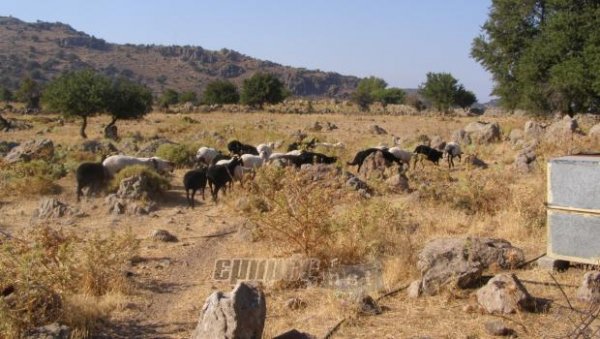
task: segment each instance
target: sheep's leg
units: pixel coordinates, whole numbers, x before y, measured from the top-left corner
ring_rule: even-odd
[[[197,189],[193,188],[195,189],[192,189],[191,197],[190,201],[191,199],[191,207],[194,208],[195,206],[195,194]]]
[[[202,189],[201,187],[202,199],[204,202],[205,198],[205,187],[203,187]]]
[[[188,207],[190,205],[189,192],[188,188],[187,190],[186,188],[186,202],[188,203]]]
[[[215,184],[215,189],[213,193],[212,192],[213,198],[213,200],[216,204],[217,202],[218,191],[220,190],[220,186],[219,186]]]
[[[82,194],[82,186],[79,184],[78,183],[76,192],[77,196],[77,202],[80,202],[80,198]]]

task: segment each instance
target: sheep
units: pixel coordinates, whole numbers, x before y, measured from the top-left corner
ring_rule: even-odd
[[[229,164],[223,165],[215,165],[208,168],[206,174],[209,186],[213,200],[216,204],[219,190],[223,188],[225,194],[225,188],[227,183],[233,180],[233,173],[236,167],[242,164],[241,159],[237,157],[234,157]]]
[[[183,178],[183,182],[186,193],[186,198],[188,203],[190,207],[194,208],[195,202],[194,198],[196,191],[200,190],[202,194],[202,200],[205,200],[205,190],[207,182],[207,167],[203,167],[191,170],[185,173]],[[191,189],[191,197],[189,192]]]
[[[458,157],[459,161],[463,160],[461,158],[462,152],[459,144],[455,142],[449,142],[445,145],[444,149],[444,153],[446,157],[447,155],[448,167],[450,168],[454,167],[454,160],[453,162],[454,157]]]
[[[336,162],[337,161],[337,157],[333,156],[328,156],[324,154],[312,152],[303,152],[303,153],[299,155],[300,161],[304,164],[312,164],[317,163],[328,164],[332,164]]]
[[[301,150],[291,150],[293,151],[289,151],[285,154],[287,155],[291,155],[298,156],[302,154],[304,152]]]
[[[207,165],[211,164],[214,158],[221,154],[219,151],[213,148],[205,147],[200,147],[197,152],[196,155],[196,161],[199,163],[203,163]]]
[[[101,164],[107,169],[109,176],[113,177],[117,173],[124,168],[128,166],[139,165],[144,165],[157,171],[161,173],[173,172],[174,168],[175,168],[174,163],[157,157],[145,158],[141,158],[123,155],[113,155],[105,159]]]
[[[247,154],[258,155],[259,153],[256,147],[242,143],[237,140],[232,140],[234,141],[229,142],[227,146],[228,150],[233,154],[241,156],[243,154]]]
[[[388,149],[388,152],[392,153],[393,155],[404,163],[410,165],[410,161],[412,156],[412,153],[408,151],[403,150],[398,147],[392,147]]]
[[[210,165],[214,165],[218,163],[219,161],[224,160],[231,160],[232,158],[231,156],[225,155],[221,153],[219,153],[214,157],[210,163]]]
[[[243,179],[244,169],[242,163],[234,168],[231,174],[232,174],[234,180],[230,181],[229,183],[231,189],[233,186],[233,181],[239,181],[241,186],[243,187]],[[222,159],[218,161],[214,164],[212,165],[228,165],[233,159],[234,158],[231,158],[227,159]]]
[[[259,154],[262,153],[263,153],[267,154],[267,158],[273,153],[274,143],[269,143],[267,144],[261,144],[256,147],[257,150]]]
[[[413,168],[417,169],[416,168],[418,161],[423,167],[423,159],[425,158],[430,161],[439,166],[439,161],[443,156],[443,152],[437,150],[425,145],[418,145],[414,151],[414,155],[418,155],[420,154],[426,157],[420,156],[413,156],[414,160],[414,164]]]
[[[381,152],[385,160],[392,162],[396,162],[400,167],[403,163],[395,156],[386,149],[374,148],[368,148],[368,149],[357,152],[352,162],[347,162],[347,165],[353,166],[358,165],[357,171],[359,171],[365,159],[371,154],[377,152]]]
[[[100,189],[107,183],[109,176],[106,168],[100,163],[84,162],[77,167],[76,173],[77,187],[76,191],[77,197],[77,202],[79,202],[82,194],[82,189],[89,186],[89,192],[96,191]]]

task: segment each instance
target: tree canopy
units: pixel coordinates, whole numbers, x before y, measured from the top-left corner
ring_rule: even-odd
[[[105,104],[107,112],[111,115],[113,119],[109,126],[111,126],[119,119],[136,119],[141,117],[151,111],[153,99],[151,91],[145,86],[122,77],[114,80],[110,89],[107,95]]]
[[[179,101],[179,94],[176,90],[172,89],[166,89],[162,94],[160,98],[159,99],[159,106],[162,108],[167,108],[171,105],[176,105]]]
[[[262,108],[265,103],[275,104],[283,101],[287,95],[283,83],[276,77],[272,74],[266,73],[256,73],[251,77],[244,80],[242,88],[241,99],[242,103],[248,105]]]
[[[405,92],[398,88],[387,88],[387,83],[382,79],[372,76],[360,80],[356,89],[352,95],[352,99],[359,107],[363,111],[367,111],[372,103],[379,102],[385,107],[389,104],[399,104],[404,102],[405,98]]]
[[[40,85],[36,81],[29,77],[25,77],[21,83],[19,88],[15,94],[18,101],[25,103],[27,109],[38,109],[41,93]]]
[[[240,98],[237,88],[232,82],[225,80],[216,80],[207,84],[202,97],[202,102],[209,105],[216,104],[234,104],[239,102]]]
[[[584,112],[598,109],[600,102],[600,2],[587,0],[493,0],[488,19],[482,27],[482,34],[474,39],[470,55],[492,74],[495,84],[493,94],[499,96],[501,105],[509,109],[521,108],[541,112],[562,111],[567,113]]]
[[[464,108],[471,106],[472,104],[476,102],[476,96],[471,92],[466,90],[463,85],[458,83],[458,80],[453,77],[450,73],[437,73],[429,72],[426,76],[426,81],[419,87],[419,92],[425,99],[429,100],[435,109],[442,112],[448,112],[452,107],[457,106]]]

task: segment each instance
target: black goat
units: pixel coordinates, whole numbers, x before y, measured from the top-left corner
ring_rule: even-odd
[[[193,208],[195,204],[194,198],[196,193],[196,191],[200,190],[202,194],[202,200],[205,200],[205,194],[204,194],[207,182],[207,167],[202,167],[197,169],[191,170],[185,173],[183,180],[184,187],[186,191],[186,198],[189,205]],[[191,197],[189,192],[191,189]]]
[[[227,146],[228,150],[233,154],[240,156],[243,154],[248,154],[257,155],[259,154],[257,150],[254,146],[242,143],[237,140],[232,140],[234,141],[229,142]]]
[[[107,183],[110,176],[108,172],[101,162],[100,163],[84,162],[78,166],[76,172],[77,188],[76,192],[77,196],[77,200],[79,203],[83,188],[89,187],[89,192],[97,191],[101,189]]]
[[[324,164],[332,164],[336,162],[337,161],[337,157],[333,156],[328,156],[324,154],[320,153],[312,152],[304,152],[298,156],[300,158],[302,163],[305,164],[321,163]]]
[[[223,188],[224,194],[226,190],[226,184],[233,181],[235,168],[238,166],[243,165],[241,159],[235,156],[230,163],[225,165],[215,165],[208,168],[206,175],[213,199],[216,202],[219,190]]]
[[[231,156],[225,155],[221,153],[220,153],[216,155],[211,162],[210,165],[215,165],[218,161],[223,160],[230,160],[231,158]]]
[[[443,152],[437,150],[425,145],[420,145],[415,148],[413,153],[415,154],[414,159],[414,164],[413,168],[416,168],[417,162],[421,162],[422,167],[423,166],[422,159],[424,157],[418,156],[420,154],[425,156],[427,160],[432,162],[437,165],[439,165],[439,161],[443,156]]]
[[[347,162],[347,165],[353,166],[358,165],[357,171],[359,172],[362,165],[365,159],[370,155],[376,152],[381,152],[385,160],[389,162],[396,162],[400,166],[402,166],[402,161],[395,156],[386,149],[374,148],[371,148],[357,152],[352,162]]]

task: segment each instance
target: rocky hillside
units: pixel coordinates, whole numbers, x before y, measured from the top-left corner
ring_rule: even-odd
[[[198,46],[168,46],[152,45],[114,44],[79,31],[66,24],[42,22],[28,23],[12,17],[0,17],[0,84],[15,90],[22,78],[28,75],[42,83],[47,81],[66,70],[90,67],[112,76],[122,75],[141,82],[152,88],[155,93],[159,93],[166,88],[171,88],[181,91],[196,91],[199,95],[208,82],[217,79],[227,79],[240,86],[243,80],[260,71],[277,74],[294,95],[320,97],[346,97],[356,86],[359,79],[353,76],[344,76],[337,73],[295,68],[253,58],[232,50],[224,49],[217,51],[206,50]]]

